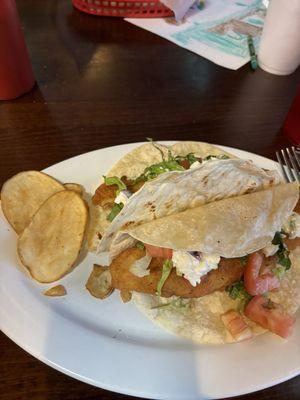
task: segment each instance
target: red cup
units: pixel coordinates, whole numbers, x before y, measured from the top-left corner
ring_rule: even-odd
[[[23,34],[21,29],[20,22],[15,2],[15,0],[0,0],[0,100],[6,100],[16,98],[32,89],[34,85],[35,81],[26,46]]]

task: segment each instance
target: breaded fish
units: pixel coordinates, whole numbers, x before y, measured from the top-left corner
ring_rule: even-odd
[[[172,270],[163,287],[162,292],[162,297],[169,297],[173,295],[186,298],[194,298],[201,297],[218,290],[223,290],[232,283],[241,279],[244,268],[240,259],[226,259],[222,258],[219,265],[218,269],[211,271],[201,279],[201,282],[195,287],[191,285],[189,281],[182,277],[177,275],[175,269]],[[158,283],[161,277],[163,263],[163,259],[153,258],[150,264],[150,274],[143,277],[138,277],[130,272],[130,266],[137,260],[145,256],[145,251],[137,248],[129,248],[121,253],[118,257],[114,259],[110,267],[112,278],[112,286],[121,290],[125,290],[134,291],[151,294],[155,294]]]
[[[185,298],[196,298],[204,296],[217,291],[222,291],[228,286],[242,278],[244,267],[240,258],[235,258],[229,259],[221,258],[218,269],[210,271],[209,273],[201,278],[201,282],[196,286],[192,286],[188,280],[176,274],[175,267],[171,272],[163,287],[162,292],[162,297],[169,297],[173,295]],[[112,278],[112,286],[120,290],[134,291],[151,294],[156,294],[157,285],[161,277],[163,262],[163,258],[152,258],[149,268],[150,274],[143,277],[138,277],[130,272],[130,268],[133,263],[146,255],[146,251],[134,247],[123,251],[118,257],[114,259],[110,267]],[[284,239],[289,251],[300,245],[300,237],[293,239]],[[274,257],[270,257],[266,259],[273,263]]]
[[[112,206],[116,197],[117,189],[118,191],[118,186],[116,185],[107,185],[103,183],[96,189],[95,193],[92,198],[92,201],[94,205],[99,205],[103,207],[108,206]]]
[[[96,189],[95,193],[92,198],[92,201],[94,205],[99,205],[103,207],[110,206],[112,206],[117,195],[118,187],[116,184],[112,185],[108,185],[104,183],[103,183]],[[131,193],[135,193],[137,191],[143,186],[145,182],[143,181],[136,183],[132,180],[128,179],[125,175],[121,179]]]

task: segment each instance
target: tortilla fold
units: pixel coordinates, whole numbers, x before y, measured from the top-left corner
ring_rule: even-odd
[[[208,161],[195,168],[183,171],[172,171],[159,175],[156,179],[146,182],[140,190],[132,195],[121,211],[107,229],[100,243],[98,251],[112,251],[116,254],[124,249],[126,244],[122,243],[126,238],[119,233],[132,227],[142,225],[153,220],[157,220],[173,214],[180,224],[179,215],[187,210],[196,208],[205,204],[226,198],[239,196],[251,192],[261,191],[268,187],[277,185],[282,181],[277,171],[266,171],[254,165],[251,161],[236,159]]]
[[[298,184],[288,183],[276,186],[257,192],[246,194],[236,197],[224,199],[190,209],[143,224],[126,229],[126,233],[135,239],[151,245],[179,250],[194,250],[212,254],[213,253],[229,258],[240,257],[256,251],[267,245],[273,238],[276,231],[280,231],[283,224],[291,213],[297,203],[299,195]]]

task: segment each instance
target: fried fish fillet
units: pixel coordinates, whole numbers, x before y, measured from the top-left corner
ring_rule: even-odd
[[[169,297],[173,295],[185,298],[196,298],[204,296],[217,291],[222,291],[228,286],[242,278],[244,267],[240,258],[227,259],[221,258],[218,269],[210,271],[209,273],[201,278],[201,282],[195,287],[191,285],[189,281],[182,277],[177,275],[175,269],[172,270],[163,287],[162,292],[162,297]],[[138,277],[130,272],[130,266],[139,259],[145,256],[145,251],[134,247],[123,251],[118,257],[114,259],[110,267],[112,278],[112,286],[120,290],[133,291],[151,294],[155,294],[158,283],[161,277],[162,269],[164,260],[160,258],[152,258],[149,268],[150,274],[143,277]],[[284,241],[290,251],[300,246],[300,237],[293,239],[285,239]],[[273,262],[274,257],[270,257],[266,260]]]
[[[169,297],[173,295],[185,298],[196,298],[201,297],[218,290],[223,290],[232,283],[241,279],[244,268],[240,259],[226,259],[222,258],[217,270],[213,270],[201,278],[201,282],[195,287],[191,285],[189,281],[182,277],[177,275],[175,269],[172,270],[163,287],[162,292],[162,297]],[[145,251],[137,248],[129,248],[121,253],[118,257],[114,259],[110,267],[112,278],[112,286],[120,290],[134,291],[151,294],[155,294],[158,283],[161,277],[163,263],[163,259],[153,258],[150,264],[150,274],[143,277],[138,277],[130,272],[130,266],[136,261],[146,255]]]
[[[118,191],[118,186],[116,185],[107,185],[103,183],[96,189],[95,193],[92,198],[92,201],[94,205],[99,205],[103,207],[108,206],[112,206],[116,197],[117,189]]]
[[[116,184],[112,185],[108,185],[103,183],[96,189],[95,193],[92,198],[93,205],[99,205],[102,207],[112,207],[115,199],[117,197],[118,187]],[[136,183],[132,180],[128,179],[125,175],[121,179],[131,193],[135,193],[137,191],[143,186],[145,182],[143,181]]]

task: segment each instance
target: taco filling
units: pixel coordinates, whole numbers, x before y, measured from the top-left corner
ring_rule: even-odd
[[[110,270],[112,287],[130,295],[141,311],[156,323],[172,332],[201,343],[223,343],[244,340],[268,330],[284,338],[290,336],[293,330],[294,315],[300,303],[300,264],[298,252],[300,245],[299,189],[297,184],[283,184],[277,172],[264,170],[245,160],[233,159],[219,151],[213,155],[187,151],[197,145],[175,144],[178,154],[174,153],[174,149],[163,149],[162,161],[148,165],[133,176],[130,166],[127,171],[119,161],[120,173],[107,176],[95,192],[93,204],[107,209],[106,215],[107,225],[96,251],[110,253]]]

